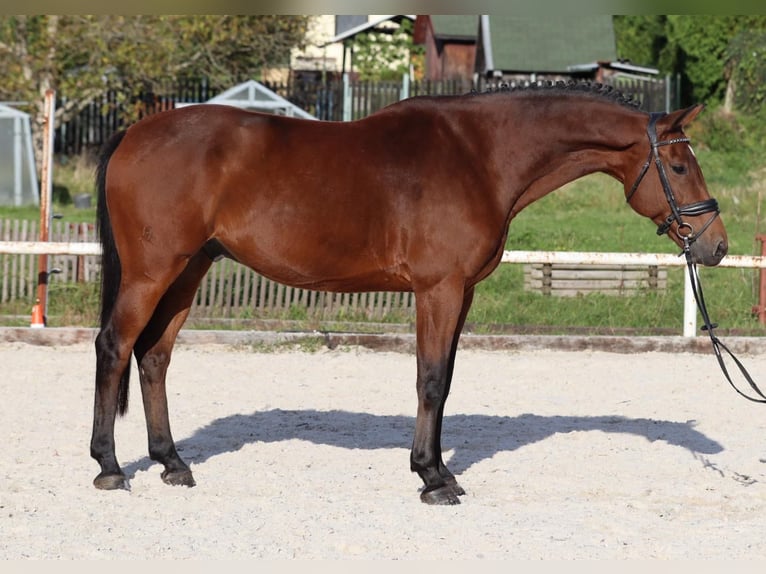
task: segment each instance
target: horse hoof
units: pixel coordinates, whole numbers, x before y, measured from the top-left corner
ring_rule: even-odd
[[[459,485],[454,477],[450,479],[445,480],[446,486],[452,490],[455,495],[461,496],[466,494],[465,490]]]
[[[457,493],[449,484],[432,490],[424,490],[420,496],[421,501],[427,504],[434,505],[457,505],[461,503]]]
[[[93,481],[94,486],[98,489],[105,490],[130,490],[129,482],[123,474],[105,474],[101,473]]]
[[[174,486],[181,486],[194,487],[196,483],[190,470],[182,470],[178,471],[164,471],[161,476],[162,480],[167,484]]]

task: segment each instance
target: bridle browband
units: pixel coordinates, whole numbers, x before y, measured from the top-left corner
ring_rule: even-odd
[[[640,183],[654,160],[666,198],[671,210],[670,215],[658,226],[657,234],[662,235],[668,232],[674,222],[677,223],[676,233],[683,243],[683,254],[686,258],[689,280],[696,302],[704,323],[702,329],[708,333],[719,365],[727,380],[734,390],[743,397],[753,402],[766,403],[766,398],[743,365],[713,332],[717,325],[712,323],[708,314],[697,269],[691,254],[691,245],[711,224],[719,214],[718,202],[712,198],[679,207],[673,193],[662,162],[657,151],[659,147],[679,143],[689,143],[689,138],[683,137],[657,142],[656,122],[665,113],[655,112],[650,114],[647,132],[651,144],[649,155],[627,197],[629,203],[638,188]],[[732,359],[752,389],[760,398],[751,397],[742,392],[733,382],[726,367],[721,350],[725,351]],[[712,212],[713,214],[696,235],[691,224],[683,221],[682,216],[696,216]]]
[[[712,198],[696,202],[683,206],[679,206],[675,198],[662,162],[657,149],[663,146],[690,142],[689,138],[681,137],[657,142],[656,121],[665,114],[661,112],[652,112],[647,126],[647,133],[650,143],[649,155],[625,200],[630,202],[653,161],[657,169],[663,190],[671,211],[667,218],[658,226],[657,235],[663,235],[669,231],[673,223],[677,223],[676,234],[685,241],[692,243],[710,226],[719,213],[718,202]],[[694,229],[689,223],[683,221],[682,215],[693,217],[713,212],[711,217],[702,227],[699,232],[695,234]]]

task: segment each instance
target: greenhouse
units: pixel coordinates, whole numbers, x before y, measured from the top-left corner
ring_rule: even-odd
[[[276,114],[307,119],[316,119],[315,117],[277,94],[262,84],[253,80],[249,80],[233,87],[205,102],[207,104],[220,104],[233,106],[249,110]],[[177,108],[191,104],[185,103],[176,103]]]
[[[0,104],[0,205],[9,206],[39,205],[39,189],[34,158],[29,115],[5,104]]]

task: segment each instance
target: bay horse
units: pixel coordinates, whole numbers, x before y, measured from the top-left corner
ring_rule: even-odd
[[[424,482],[419,498],[428,504],[456,504],[465,492],[442,459],[441,429],[458,343],[478,283],[491,274],[501,261],[510,221],[525,207],[568,182],[594,172],[604,172],[623,184],[630,208],[657,224],[677,245],[687,244],[695,263],[713,267],[727,252],[727,235],[683,128],[704,108],[698,105],[668,113],[648,113],[615,89],[594,83],[558,83],[453,96],[415,97],[391,105],[363,119],[347,122],[323,122],[250,112],[226,106],[198,105],[157,113],[116,134],[104,148],[96,173],[100,239],[103,251],[101,319],[96,342],[95,403],[90,455],[101,465],[93,485],[104,490],[130,487],[115,454],[114,427],[117,414],[126,413],[131,355],[137,359],[151,458],[164,465],[162,479],[170,485],[195,485],[191,470],[178,454],[170,430],[166,392],[166,375],[176,337],[188,314],[199,284],[215,259],[224,255],[275,281],[296,287],[337,292],[413,291],[416,301],[416,376],[417,412],[409,466]]]

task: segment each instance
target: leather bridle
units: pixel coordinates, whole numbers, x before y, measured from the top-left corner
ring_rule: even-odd
[[[766,403],[766,396],[760,390],[742,364],[713,332],[717,325],[711,322],[706,306],[698,273],[691,252],[691,245],[711,224],[719,214],[718,202],[712,198],[682,206],[678,206],[662,162],[658,153],[658,147],[689,142],[689,138],[683,137],[657,142],[656,125],[657,120],[666,114],[659,112],[650,113],[647,132],[651,146],[648,158],[627,196],[627,203],[631,200],[653,161],[656,166],[663,189],[671,211],[667,218],[658,226],[657,234],[662,235],[668,232],[674,222],[677,223],[676,233],[683,243],[683,253],[686,258],[689,280],[696,302],[704,323],[702,330],[708,333],[719,365],[728,382],[737,393],[753,402]],[[722,349],[730,356],[752,389],[760,398],[751,397],[742,392],[731,379],[722,354]],[[696,234],[692,225],[683,220],[682,216],[697,216],[712,212],[713,214]]]
[[[663,190],[670,208],[670,213],[664,221],[658,226],[657,235],[663,235],[669,231],[673,223],[677,223],[676,234],[683,240],[692,243],[710,226],[719,213],[718,202],[712,198],[696,202],[683,206],[679,206],[673,192],[661,159],[658,152],[659,147],[681,143],[687,143],[691,141],[686,136],[657,142],[656,121],[665,114],[661,112],[652,112],[647,127],[647,132],[650,143],[649,155],[639,174],[626,198],[628,204],[638,189],[641,182],[648,171],[652,162],[656,166]],[[682,219],[682,215],[693,217],[713,212],[709,220],[703,226],[696,234],[692,225]]]

